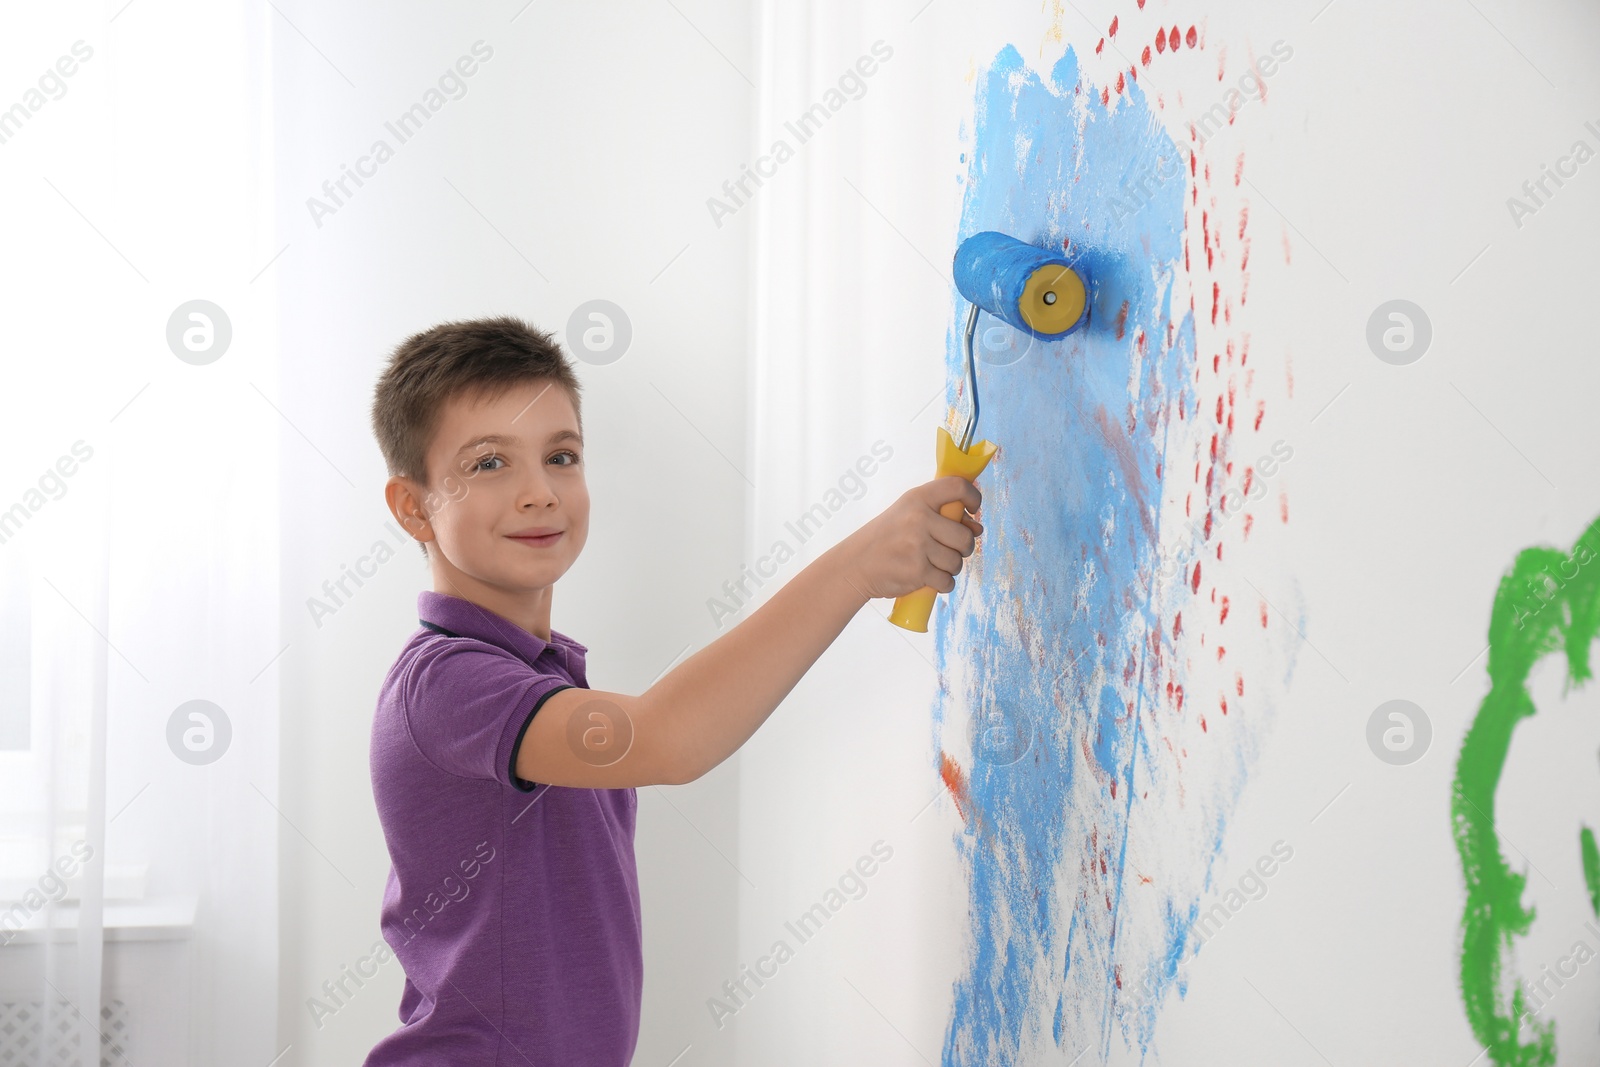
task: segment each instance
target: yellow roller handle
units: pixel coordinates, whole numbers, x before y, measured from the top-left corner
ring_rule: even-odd
[[[938,427],[936,441],[936,478],[957,474],[973,483],[998,450],[998,446],[985,440],[976,442],[963,452],[944,427]],[[891,623],[914,632],[925,633],[937,593],[933,587],[924,587],[914,592],[897,598],[889,619]],[[948,502],[940,508],[940,515],[959,522],[965,511],[963,503],[958,500]]]

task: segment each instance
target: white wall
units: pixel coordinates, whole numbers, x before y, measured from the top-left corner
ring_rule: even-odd
[[[1273,415],[1298,451],[1286,478],[1294,519],[1264,534],[1246,572],[1268,590],[1304,602],[1304,638],[1280,622],[1235,655],[1257,664],[1292,649],[1296,670],[1260,733],[1255,766],[1227,828],[1206,905],[1279,837],[1294,843],[1296,857],[1202,954],[1184,963],[1187,994],[1165,1000],[1150,1053],[1166,1063],[1457,1063],[1478,1056],[1456,987],[1463,883],[1450,826],[1450,783],[1463,734],[1488,686],[1481,657],[1495,584],[1523,546],[1566,546],[1600,511],[1591,399],[1598,383],[1587,316],[1600,224],[1600,173],[1592,162],[1535,218],[1513,226],[1505,200],[1600,119],[1600,73],[1586,54],[1596,16],[1573,3],[1530,11],[1499,3],[1438,10],[1345,2],[1267,8],[1244,4],[951,5],[819,5],[798,16],[775,4],[774,60],[796,77],[775,118],[800,111],[878,37],[894,44],[895,58],[765,190],[759,304],[785,327],[762,337],[763,368],[777,383],[756,398],[761,483],[755,541],[766,542],[878,436],[893,443],[894,459],[818,543],[822,548],[932,473],[931,437],[941,417],[942,354],[957,312],[949,287],[978,72],[1009,42],[1043,72],[1072,44],[1097,87],[1116,67],[1089,57],[1115,15],[1131,57],[1157,23],[1199,23],[1208,40],[1199,62],[1155,66],[1175,140],[1189,109],[1281,37],[1295,56],[1217,141],[1218,154],[1246,153],[1255,247],[1247,321],[1258,375],[1282,392],[1292,365],[1293,398]],[[938,1061],[968,922],[966,888],[955,850],[962,822],[935,774],[933,638],[903,634],[865,610],[743,753],[741,853],[761,891],[742,897],[739,961],[750,965],[880,837],[895,858],[728,1023],[745,1063]],[[1593,691],[1562,697],[1554,663],[1538,677],[1539,716],[1520,731],[1498,800],[1506,853],[1547,925],[1518,951],[1526,974],[1565,951],[1585,909],[1575,824],[1598,822]],[[1379,363],[1363,338],[1369,313],[1394,296],[1422,303],[1434,323],[1430,353],[1408,368]],[[1432,749],[1412,766],[1385,766],[1366,747],[1367,716],[1395,696],[1419,702],[1433,721]],[[1558,1004],[1562,1063],[1593,1062],[1597,974],[1585,973]],[[1138,1063],[1140,1055],[1115,1030],[1071,1038],[1054,1061]]]
[[[632,348],[611,366],[583,366],[592,534],[580,561],[558,587],[552,622],[590,647],[589,676],[594,686],[636,693],[715,632],[704,601],[739,570],[745,483],[746,216],[715,227],[703,202],[743,160],[752,99],[749,13],[741,3],[686,0],[676,3],[439,5],[289,5],[275,22],[281,256],[272,268],[283,291],[283,411],[304,435],[284,448],[284,811],[305,836],[285,836],[281,1044],[294,1046],[285,1064],[351,1064],[396,1025],[401,971],[393,964],[318,1029],[304,1002],[379,939],[378,914],[388,863],[367,777],[368,732],[379,683],[415,622],[415,599],[426,578],[421,557],[408,544],[318,629],[305,602],[380,539],[395,544],[381,492],[385,473],[367,423],[373,382],[391,347],[410,333],[446,319],[512,312],[560,333],[577,305],[598,296],[620,304],[633,324]],[[719,981],[732,959],[739,859],[736,759],[690,787],[640,790],[638,852],[645,925],[646,991],[638,1063],[666,1063],[684,1049],[701,990]],[[383,134],[383,123],[409,106],[478,39],[494,48],[460,99],[451,101],[335,214],[315,225],[304,202]],[[733,1062],[721,1054],[696,1052],[692,1063]]]

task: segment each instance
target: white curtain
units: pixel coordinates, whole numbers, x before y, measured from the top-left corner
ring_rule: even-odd
[[[741,209],[756,212],[751,393],[753,511],[745,557],[754,565],[783,542],[796,553],[761,589],[767,596],[820,552],[862,525],[910,487],[934,478],[935,429],[947,420],[945,353],[956,308],[949,268],[960,205],[953,117],[971,109],[941,74],[950,52],[918,5],[790,4],[767,0],[760,7],[760,102],[751,170],[770,173]],[[954,811],[942,793],[929,709],[938,685],[930,634],[908,634],[885,621],[891,603],[874,600],[854,621],[741,754],[741,858],[759,887],[741,895],[739,962],[752,968],[783,939],[796,953],[728,1024],[742,1062],[937,1062],[955,961],[951,956],[965,907],[949,853]],[[867,883],[866,895],[831,920],[855,931],[821,934],[802,946],[785,925],[812,905],[879,842],[892,856]],[[941,165],[927,166],[941,144],[950,153]]]
[[[7,208],[0,283],[6,305],[0,462],[0,1062],[39,1065],[264,1063],[275,1059],[278,834],[277,683],[277,636],[278,446],[287,418],[277,411],[272,236],[270,117],[265,111],[270,6],[215,0],[209,3],[14,5],[0,18],[0,68],[13,73],[0,94],[0,191]]]

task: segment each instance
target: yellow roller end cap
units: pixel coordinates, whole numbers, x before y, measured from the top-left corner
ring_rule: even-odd
[[[1018,303],[1019,314],[1028,325],[1039,333],[1048,335],[1064,333],[1077,323],[1082,316],[1087,298],[1086,289],[1080,276],[1074,271],[1058,264],[1045,264],[1030,275]]]

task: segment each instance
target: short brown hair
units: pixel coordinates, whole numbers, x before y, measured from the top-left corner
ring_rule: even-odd
[[[443,323],[409,337],[397,346],[376,386],[371,414],[373,430],[391,476],[398,475],[429,485],[425,458],[446,402],[465,394],[479,394],[491,400],[515,385],[546,379],[563,387],[570,396],[582,432],[581,387],[572,364],[552,335],[510,315],[473,320]]]

